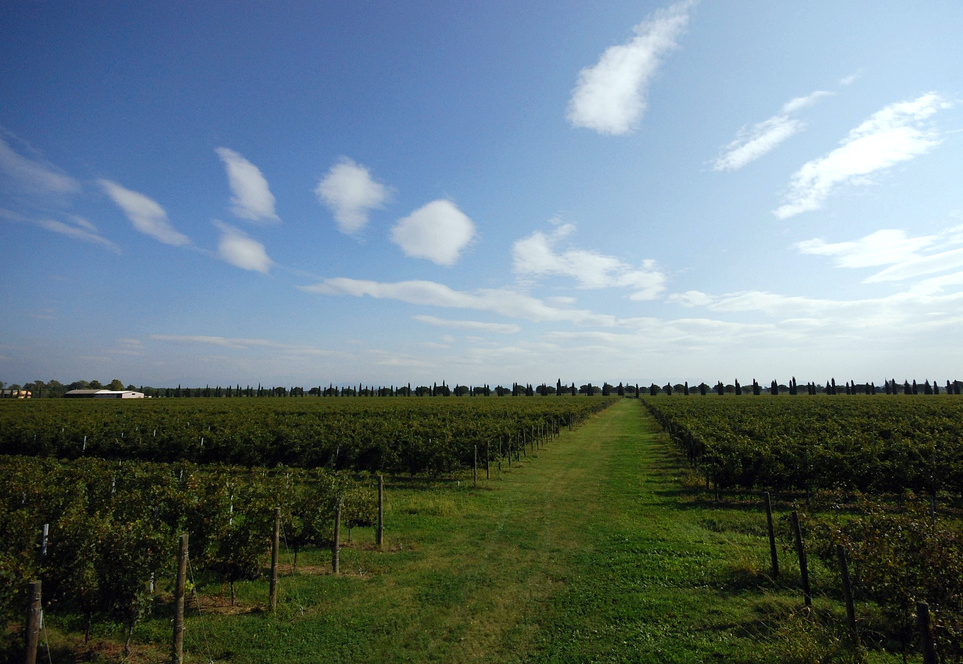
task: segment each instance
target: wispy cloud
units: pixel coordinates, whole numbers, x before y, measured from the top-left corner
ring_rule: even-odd
[[[159,204],[142,194],[135,192],[107,179],[99,179],[98,183],[119,208],[120,207],[136,230],[166,244],[174,246],[183,246],[191,243],[188,237],[176,230],[168,221],[166,212]]]
[[[876,330],[881,335],[887,334],[900,327],[904,331],[924,327],[951,327],[963,324],[963,315],[960,308],[963,303],[963,292],[957,290],[944,294],[928,283],[921,288],[914,288],[885,297],[850,300],[839,300],[801,296],[790,296],[764,291],[744,291],[715,296],[709,294],[694,292],[670,296],[669,300],[692,307],[702,306],[713,312],[726,313],[761,313],[779,320],[786,325],[804,325],[811,329],[832,329],[838,334],[856,333],[863,339],[868,331]],[[951,280],[942,280],[941,286],[959,285],[962,281],[955,277]]]
[[[847,268],[861,268],[900,263],[921,257],[918,252],[928,247],[934,243],[936,236],[926,236],[914,238],[909,237],[905,231],[896,229],[885,229],[873,233],[855,241],[828,243],[819,238],[798,242],[795,246],[802,254],[832,256],[836,266]]]
[[[963,249],[954,249],[905,261],[889,267],[867,278],[865,282],[903,281],[919,277],[952,270],[963,270]]]
[[[457,291],[437,282],[414,280],[390,283],[344,278],[332,278],[315,285],[299,287],[304,291],[317,294],[362,297],[366,295],[378,299],[392,299],[412,304],[493,312],[507,317],[533,321],[568,321],[573,323],[609,326],[616,324],[616,317],[596,314],[589,311],[554,307],[539,299],[509,289],[482,289],[472,292]]]
[[[116,254],[122,253],[120,247],[102,235],[92,223],[83,218],[74,216],[70,218],[73,223],[67,223],[57,220],[47,218],[36,220],[36,224],[45,229],[81,241],[101,246]]]
[[[270,191],[268,184],[260,170],[240,154],[228,148],[220,147],[215,150],[225,166],[232,194],[232,211],[237,217],[257,222],[280,222],[279,218],[275,212],[275,198]]]
[[[455,204],[447,200],[437,200],[427,204],[396,223],[391,232],[391,240],[400,247],[406,256],[426,259],[443,266],[451,266],[455,264],[463,251],[475,236],[475,226],[471,219],[457,208]]]
[[[267,255],[264,245],[248,237],[245,233],[230,225],[214,220],[214,224],[221,232],[218,248],[218,257],[228,263],[242,269],[264,273],[268,273],[273,263]]]
[[[389,195],[389,189],[374,180],[371,176],[369,169],[347,158],[343,158],[338,164],[334,165],[318,183],[315,193],[321,203],[331,209],[339,229],[343,234],[356,235],[368,224],[368,210],[381,208]]]
[[[263,339],[225,337],[221,336],[191,335],[172,335],[152,334],[148,337],[152,340],[182,345],[199,345],[214,346],[241,351],[257,349],[267,349],[281,352],[286,355],[303,356],[320,356],[324,357],[341,354],[336,351],[332,351],[305,344],[290,344]]]
[[[618,135],[630,133],[639,123],[647,106],[646,98],[648,86],[659,68],[663,55],[676,46],[676,38],[684,32],[689,19],[689,11],[695,2],[687,0],[656,12],[652,18],[635,26],[636,37],[627,43],[608,48],[594,66],[582,69],[568,106],[568,120],[573,126],[592,129],[602,134]]]
[[[581,249],[571,249],[561,252],[554,250],[558,241],[572,233],[575,228],[573,224],[562,224],[551,235],[538,231],[525,238],[516,241],[513,247],[513,270],[521,276],[566,276],[576,279],[582,288],[591,289],[614,287],[625,287],[635,291],[630,297],[634,300],[650,300],[658,296],[665,288],[665,277],[652,260],[644,261],[641,267],[636,268],[614,257]]]
[[[891,104],[878,111],[849,133],[839,147],[825,156],[807,163],[792,176],[784,204],[773,212],[778,218],[783,219],[808,211],[820,209],[823,203],[836,188],[851,183],[864,183],[874,174],[926,153],[942,142],[939,135],[929,130],[925,121],[940,110],[951,106],[937,93],[929,93],[912,100]]]
[[[855,72],[839,80],[839,86],[849,86],[861,77],[863,73],[863,69],[860,69]]]
[[[855,241],[832,243],[827,243],[820,238],[799,242],[795,246],[801,253],[814,255],[833,256],[836,267],[857,268],[889,266],[865,279],[863,283],[873,283],[895,281],[905,281],[946,271],[963,270],[963,249],[959,248],[963,241],[963,227],[957,226],[936,234],[911,238],[904,230],[890,229],[878,231]],[[944,280],[940,283],[947,285],[953,282]]]
[[[418,321],[427,324],[439,327],[444,327],[477,332],[486,332],[500,334],[516,334],[521,331],[520,326],[513,324],[489,323],[478,321],[456,320],[442,319],[437,317],[425,315],[417,315],[412,318]]]
[[[748,129],[744,128],[739,131],[735,140],[723,148],[723,153],[714,161],[713,170],[717,171],[730,170],[737,170],[766,154],[788,138],[806,127],[802,121],[791,117],[792,114],[815,103],[821,98],[833,94],[826,91],[815,91],[809,95],[792,99],[783,106],[779,113],[755,125]]]
[[[0,134],[0,170],[5,174],[20,188],[30,193],[41,194],[69,194],[78,192],[81,188],[77,180],[64,174],[51,165],[44,163],[39,159],[28,159],[12,149]]]

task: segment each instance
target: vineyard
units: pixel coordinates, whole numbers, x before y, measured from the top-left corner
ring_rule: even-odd
[[[377,512],[377,479],[371,474],[451,475],[484,465],[510,463],[557,433],[561,426],[571,427],[613,402],[609,398],[433,400],[412,398],[380,399],[299,400],[266,398],[255,400],[161,400],[137,402],[84,402],[56,400],[0,403],[0,612],[8,622],[19,622],[28,580],[42,579],[45,608],[56,615],[77,616],[86,639],[96,621],[117,622],[126,628],[126,650],[136,624],[170,596],[176,543],[181,533],[189,533],[189,556],[194,574],[230,585],[233,604],[235,582],[261,576],[278,508],[286,545],[294,551],[294,565],[300,548],[337,549],[337,527],[373,526]]]
[[[919,634],[933,634],[930,655],[940,652],[945,661],[963,658],[963,418],[963,402],[954,397],[895,396],[886,397],[744,398],[649,398],[644,402],[717,499],[729,491],[734,499],[766,490],[797,505],[803,530],[794,535],[788,519],[781,530],[786,549],[796,545],[801,565],[805,567],[801,532],[805,530],[809,548],[823,564],[837,588],[843,583],[843,559],[853,566],[853,577],[846,589],[878,609],[877,637],[896,639],[904,651]],[[918,623],[924,613],[932,623],[920,632]],[[850,617],[851,632],[858,642],[856,618]],[[773,574],[778,573],[773,550]],[[927,657],[927,644],[919,644]]]
[[[29,402],[0,402],[0,453],[73,459],[85,456],[108,459],[168,462],[184,461],[270,467],[279,464],[299,467],[437,475],[471,467],[475,449],[489,449],[492,458],[498,458],[557,427],[574,425],[611,402],[611,398],[556,398],[424,399],[409,397],[386,399],[360,397],[351,399],[199,399],[149,400],[119,403],[104,401],[40,400]]]

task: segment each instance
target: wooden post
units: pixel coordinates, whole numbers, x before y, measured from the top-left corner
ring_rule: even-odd
[[[278,563],[281,516],[281,507],[275,508],[275,517],[272,542],[271,567],[271,571],[269,593],[269,602],[271,612],[275,612],[277,603]]]
[[[340,538],[340,529],[341,519],[342,501],[339,496],[335,510],[334,529],[334,538],[332,550],[332,568],[335,575],[339,574],[339,560]]]
[[[772,512],[771,497],[769,492],[764,493],[766,511],[768,532],[771,558],[772,573],[773,579],[778,578],[779,574],[778,559]]]
[[[812,601],[808,573],[808,567],[804,545],[802,538],[797,512],[793,511],[791,515],[793,528],[795,537],[796,548],[799,561],[804,594],[804,602],[806,607],[811,607]]]
[[[384,480],[383,475],[379,475],[378,490],[378,518],[376,538],[376,543],[379,548],[383,548],[384,538]]]
[[[850,631],[854,640],[858,642],[858,637],[854,606],[852,594],[852,589],[849,575],[847,559],[845,550],[842,544],[836,544],[836,550],[837,560],[839,565],[841,577],[843,594],[846,606],[847,615],[847,619]]]
[[[930,627],[930,618],[927,602],[917,602],[916,606],[917,610],[916,624],[921,640],[921,646],[924,664],[939,664],[932,633]]]
[[[182,664],[184,660],[183,655],[184,611],[186,580],[186,575],[188,552],[188,534],[183,534],[180,538],[178,554],[177,574],[175,584],[175,607],[172,650],[172,664]]]
[[[26,664],[35,664],[37,659],[37,653],[41,626],[42,610],[41,593],[42,595],[42,582],[38,580],[29,583],[28,588],[28,594],[29,600],[27,616],[26,643],[25,660]]]
[[[477,476],[478,458],[477,445],[474,445],[473,448],[473,484],[477,486]]]
[[[486,480],[490,480],[490,441],[486,443]]]

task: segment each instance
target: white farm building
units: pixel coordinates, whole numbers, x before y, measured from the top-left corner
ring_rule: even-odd
[[[144,393],[130,390],[116,390],[118,391],[103,389],[77,389],[66,392],[63,396],[71,398],[87,398],[110,399],[137,399],[145,397]]]

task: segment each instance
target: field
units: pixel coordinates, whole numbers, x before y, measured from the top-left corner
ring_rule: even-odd
[[[225,575],[215,568],[195,570],[185,638],[187,661],[239,662],[336,661],[735,661],[900,661],[904,648],[910,661],[919,661],[919,644],[899,625],[892,625],[883,605],[858,583],[857,611],[862,643],[857,647],[849,636],[835,569],[816,549],[810,562],[813,606],[804,607],[799,566],[788,529],[788,512],[799,510],[809,539],[842,530],[866,514],[855,507],[855,487],[847,487],[843,509],[820,508],[827,495],[838,503],[843,494],[811,485],[812,505],[804,505],[806,487],[792,482],[774,494],[781,574],[772,575],[765,514],[758,493],[732,485],[703,488],[705,461],[696,465],[686,449],[670,439],[636,399],[624,399],[575,426],[536,439],[520,433],[524,448],[515,443],[473,482],[471,463],[461,461],[442,472],[387,474],[384,547],[375,545],[375,528],[356,524],[342,540],[339,575],[332,574],[328,531],[303,544],[295,567],[297,525],[292,510],[283,530],[278,610],[268,611],[266,579],[237,579],[233,606]],[[45,636],[53,661],[120,661],[126,633],[120,617],[95,620],[85,645],[82,619],[75,613],[48,611]],[[171,607],[170,574],[160,573],[146,609],[134,625],[128,661],[169,661]],[[332,486],[331,473],[343,482],[336,494],[352,490],[370,505],[374,476],[329,466],[325,471],[284,468],[269,472],[235,467],[228,472],[241,490],[243,476],[284,478],[306,474],[289,486]],[[941,484],[939,525],[958,533],[958,496]],[[180,467],[197,476],[197,486],[223,487],[224,471],[201,465]],[[655,408],[713,401],[713,397],[659,397],[648,401]],[[887,494],[881,516],[913,517],[911,498],[900,509]],[[760,398],[715,398],[736,413]],[[174,477],[174,466],[136,465],[140,473],[163,471]],[[554,398],[499,399],[516,404],[556,403]],[[103,482],[103,492],[125,490],[119,481]],[[108,476],[120,476],[110,462],[80,461],[105,465]],[[260,571],[266,563],[267,542],[260,546]],[[8,632],[7,653],[16,651],[16,639]],[[811,400],[801,397],[776,400],[802,404]],[[431,399],[446,408],[458,399]],[[826,525],[843,513],[836,531]],[[242,522],[241,499],[234,512]],[[557,401],[591,402],[590,397]],[[952,657],[950,641],[941,646]]]

